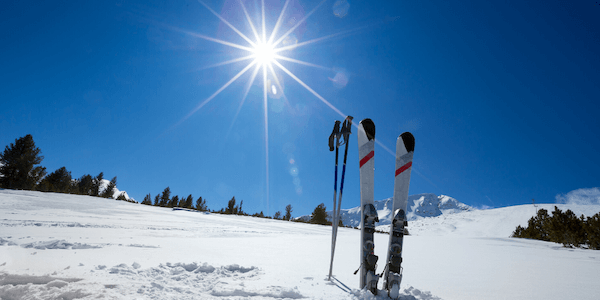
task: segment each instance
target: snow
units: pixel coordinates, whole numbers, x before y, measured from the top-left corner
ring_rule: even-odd
[[[26,191],[0,190],[0,299],[319,299],[388,299],[383,290],[378,297],[358,288],[358,277],[352,274],[358,266],[360,231],[348,228],[339,228],[334,267],[335,281],[326,281],[330,256],[331,227],[274,220],[167,209],[95,197]],[[535,214],[535,206],[526,205],[486,210],[461,209],[459,203],[440,196],[440,215],[433,217],[416,216],[409,224],[410,236],[406,236],[405,242],[401,299],[596,299],[600,292],[597,282],[600,274],[600,251],[565,248],[558,244],[530,240],[507,238],[514,228]],[[590,215],[600,211],[599,205],[582,206],[562,204],[558,208],[571,209],[576,213]],[[384,258],[388,238],[386,234],[375,234],[376,254]],[[431,203],[432,198],[424,197],[420,203]],[[539,208],[553,209],[553,205],[539,205]],[[377,271],[384,269],[381,260]],[[451,213],[446,213],[448,209],[458,209]]]

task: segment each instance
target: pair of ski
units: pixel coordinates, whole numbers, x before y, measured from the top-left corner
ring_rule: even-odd
[[[378,257],[374,253],[374,241],[375,223],[379,221],[377,211],[374,205],[374,158],[375,126],[372,120],[365,119],[360,122],[358,132],[359,160],[360,170],[361,218],[360,279],[360,288],[367,288],[376,296],[378,280],[382,275],[384,279],[383,285],[391,299],[397,299],[399,295],[400,284],[402,277],[402,253],[404,229],[407,224],[406,215],[410,178],[415,142],[413,135],[408,132],[403,133],[398,137],[396,145],[396,160],[392,216],[385,269],[381,275],[376,274]]]

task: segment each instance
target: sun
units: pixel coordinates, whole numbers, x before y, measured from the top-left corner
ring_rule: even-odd
[[[169,27],[174,30],[182,32],[191,36],[241,50],[247,51],[248,55],[221,62],[205,67],[210,68],[228,65],[245,61],[251,61],[246,66],[208,97],[199,103],[185,116],[178,122],[171,127],[171,129],[182,123],[216,97],[224,90],[247,72],[251,73],[239,105],[230,127],[229,132],[233,129],[233,125],[255,80],[262,77],[263,97],[264,136],[266,182],[266,210],[269,211],[269,145],[268,98],[283,98],[284,103],[288,101],[279,72],[283,72],[303,87],[336,113],[345,119],[346,115],[305,83],[282,64],[283,61],[329,71],[335,71],[334,69],[289,57],[293,50],[338,36],[342,36],[359,30],[360,28],[340,32],[306,41],[299,42],[293,33],[302,24],[320,7],[327,1],[323,0],[301,19],[295,22],[285,33],[281,34],[278,30],[285,28],[284,16],[292,0],[286,0],[275,24],[268,34],[265,18],[265,1],[260,1],[260,25],[256,26],[246,8],[243,1],[239,0],[239,7],[246,19],[254,39],[246,35],[201,0],[197,0],[201,4],[246,42],[245,45],[215,38],[196,32],[189,31],[174,27]],[[392,155],[396,153],[389,151]]]
[[[275,47],[272,44],[260,42],[256,44],[256,46],[251,50],[252,54],[256,61],[258,65],[266,65],[270,64],[275,61],[276,55]]]

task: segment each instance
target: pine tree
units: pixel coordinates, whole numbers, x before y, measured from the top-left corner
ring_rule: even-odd
[[[511,235],[511,237],[520,238],[525,238],[524,234],[525,230],[526,229],[521,226],[519,224],[515,230]]]
[[[185,201],[184,207],[187,208],[192,208],[193,204],[193,197],[190,193],[190,196],[189,194]]]
[[[174,208],[172,207],[177,207],[179,202],[179,196],[177,195],[173,197],[168,205],[169,207]]]
[[[163,190],[160,200],[160,204],[159,205],[164,207],[168,205],[170,201],[170,196],[171,192],[169,187],[168,187]]]
[[[124,201],[128,201],[125,195],[125,192],[121,192],[116,199],[117,200]]]
[[[152,199],[150,194],[147,194],[144,199],[141,203],[142,204],[148,205],[152,205]]]
[[[556,205],[550,217],[545,209],[540,209],[537,215],[529,220],[526,228],[518,225],[511,237],[528,238],[561,243],[566,247],[579,247],[586,244],[593,250],[592,239],[595,236],[600,236],[600,226],[596,234],[590,226],[594,221],[594,217],[586,219],[584,215],[577,217],[570,209],[563,213]]]
[[[160,196],[161,195],[157,194],[154,199],[154,203],[153,205],[155,206],[159,206],[160,202]]]
[[[225,211],[226,214],[237,214],[238,209],[237,208],[235,205],[236,203],[235,195],[231,200],[228,201],[228,205],[226,210]]]
[[[549,227],[549,233],[550,241],[558,243],[562,243],[565,247],[573,247],[571,246],[579,247],[580,245],[585,243],[585,230],[582,222],[570,209],[563,213],[556,205],[555,208],[550,219],[548,229]]]
[[[104,176],[103,172],[100,172],[94,179],[93,177],[91,191],[90,195],[93,196],[99,196],[100,194],[100,189],[102,185],[103,180],[103,176]]]
[[[323,202],[316,207],[311,215],[310,223],[317,224],[327,225],[332,223],[327,221],[327,215],[326,208]]]
[[[277,211],[274,215],[273,218],[276,219],[280,219],[281,217],[281,211]]]
[[[26,136],[15,140],[15,143],[5,147],[4,151],[0,156],[0,187],[11,189],[15,189],[32,190],[46,174],[46,168],[36,165],[40,164],[44,157],[40,155],[41,151],[35,144],[31,135],[27,134]]]
[[[196,209],[200,211],[207,211],[206,202],[202,197],[199,197],[196,201]]]
[[[93,184],[93,179],[91,175],[87,174],[81,177],[81,178],[77,180],[77,194],[82,195],[90,195]]]
[[[586,221],[585,228],[587,239],[587,243],[590,249],[600,250],[600,213],[596,213],[593,217],[588,217]]]
[[[107,198],[112,198],[114,195],[114,191],[117,186],[117,176],[113,177],[107,186],[102,192],[100,196],[100,197]]]
[[[292,206],[293,205],[289,204],[285,207],[285,213],[284,220],[288,220],[287,221],[291,220],[292,215],[291,214],[293,210]]]
[[[528,221],[528,225],[522,233],[523,237],[526,238],[542,240],[546,241],[550,241],[550,237],[549,228],[550,218],[548,214],[548,211],[544,209],[539,209],[537,215],[533,217]]]
[[[41,191],[48,192],[69,193],[71,190],[71,183],[72,179],[71,176],[71,172],[66,169],[65,167],[61,167],[47,176],[43,178],[37,188]]]

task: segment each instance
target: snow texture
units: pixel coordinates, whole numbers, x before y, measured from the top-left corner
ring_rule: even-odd
[[[335,299],[389,299],[382,289],[376,297],[366,290],[358,290],[358,277],[352,274],[358,268],[360,231],[348,228],[339,228],[333,281],[326,281],[330,255],[331,227],[275,220],[168,209],[94,197],[25,191],[0,190],[0,299]],[[411,234],[405,238],[403,281],[399,298],[404,300],[427,299],[595,299],[600,293],[600,287],[597,283],[600,267],[600,251],[565,248],[558,244],[507,237],[518,224],[524,225],[535,212],[537,207],[526,205],[486,210],[474,210],[449,197],[424,194],[411,197],[414,215],[409,223]],[[577,214],[592,215],[600,210],[600,206],[559,204],[560,209],[571,209]],[[388,235],[375,234],[376,256],[385,257]],[[387,203],[379,201],[379,210],[384,211]],[[552,209],[554,205],[537,205],[541,208]]]

